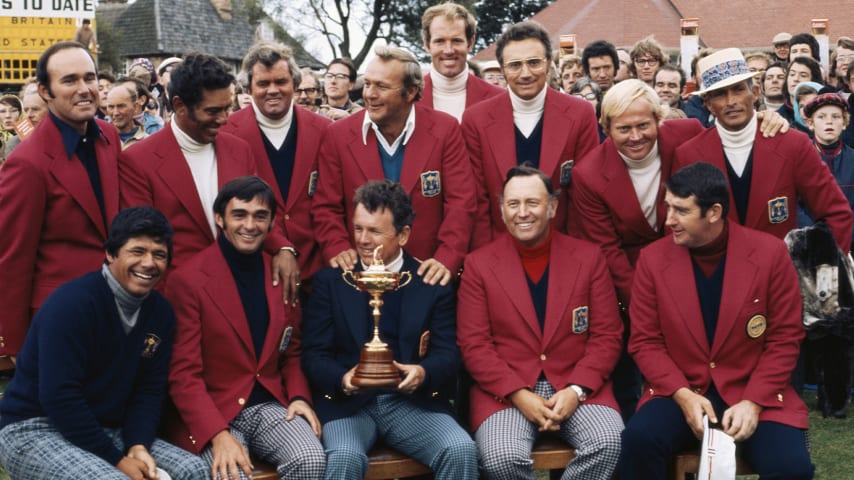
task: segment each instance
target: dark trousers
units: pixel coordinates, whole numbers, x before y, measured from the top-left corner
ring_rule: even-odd
[[[699,443],[688,426],[679,405],[670,398],[658,398],[650,401],[638,410],[627,425],[622,435],[622,449],[618,469],[621,480],[647,479],[664,479],[668,477],[668,467],[676,453],[695,448],[699,451]],[[761,421],[753,435],[747,440],[737,445],[739,453],[763,479],[813,479],[814,469],[807,450],[805,431],[775,422]],[[723,412],[727,407],[714,390],[707,398],[711,400],[720,421]]]

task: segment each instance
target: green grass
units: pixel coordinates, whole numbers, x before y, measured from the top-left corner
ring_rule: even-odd
[[[844,420],[830,418],[824,420],[819,413],[813,409],[816,401],[815,392],[805,392],[804,399],[811,409],[809,418],[810,424],[811,454],[812,460],[816,467],[815,480],[837,480],[850,477],[854,469],[854,456],[850,452],[850,445],[854,444],[854,428],[852,424],[854,420],[854,408],[849,403],[848,410],[849,418]],[[11,480],[2,465],[0,465],[0,480]],[[538,472],[538,480],[548,480],[547,472]],[[5,379],[0,379],[0,392],[4,391],[7,381]],[[740,480],[750,480],[757,479],[757,476],[739,476]]]

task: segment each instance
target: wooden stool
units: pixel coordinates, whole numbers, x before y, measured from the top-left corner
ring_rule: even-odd
[[[700,455],[693,452],[684,452],[675,456],[673,467],[674,477],[675,480],[685,480],[687,474],[691,473],[696,475],[699,471]],[[745,475],[756,474],[753,470],[741,457],[736,456],[736,475]]]
[[[380,443],[375,446],[369,453],[369,465],[364,480],[386,480],[411,477],[432,474],[430,468],[411,458],[406,456],[391,448]],[[535,470],[543,470],[564,469],[569,462],[574,456],[574,450],[561,440],[553,435],[542,435],[534,445],[531,456],[534,463],[533,466]],[[274,468],[269,465],[255,460],[256,469],[253,473],[254,480],[277,480],[278,476]]]

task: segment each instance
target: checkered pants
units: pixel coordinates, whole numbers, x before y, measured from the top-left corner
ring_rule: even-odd
[[[607,406],[581,404],[570,418],[561,423],[558,435],[576,449],[575,458],[567,465],[561,480],[578,479],[610,479],[619,459],[623,423],[619,412]],[[481,468],[486,478],[514,480],[536,478],[530,453],[538,433],[537,425],[527,420],[517,408],[508,408],[490,415],[475,432],[475,439],[478,446]],[[534,392],[544,398],[550,398],[556,390],[544,379],[535,384]]]
[[[0,457],[11,478],[18,480],[65,480],[91,479],[106,480],[127,480],[127,476],[103,459],[87,451],[77,447],[64,438],[46,417],[37,417],[11,424],[0,430]],[[205,480],[209,478],[210,469],[197,456],[157,438],[152,445],[149,451],[159,467],[167,472],[175,480]],[[120,429],[103,429],[118,449],[125,450]]]
[[[381,394],[352,416],[327,422],[324,426],[323,441],[328,457],[326,480],[355,480],[363,478],[368,466],[367,451],[373,446],[378,436],[388,445],[432,468],[436,480],[474,480],[478,479],[476,447],[468,433],[448,414],[428,410],[414,405],[406,396],[398,394]]]
[[[280,480],[299,480],[322,479],[325,470],[326,458],[323,448],[306,420],[298,415],[290,422],[286,420],[287,410],[284,406],[276,402],[267,402],[243,409],[230,424],[230,432],[253,456],[276,466]],[[199,455],[207,464],[209,473],[213,460],[212,446],[208,445]],[[248,480],[247,476],[240,469],[240,480]]]

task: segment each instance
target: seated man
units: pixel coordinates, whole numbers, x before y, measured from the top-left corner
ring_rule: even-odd
[[[576,449],[576,456],[568,465],[561,478],[610,479],[617,463],[623,424],[608,378],[620,355],[623,326],[618,313],[616,298],[604,256],[597,246],[556,232],[550,222],[557,210],[558,196],[549,177],[537,169],[524,165],[511,168],[507,173],[500,204],[507,233],[467,257],[459,293],[457,336],[464,362],[475,383],[471,390],[471,420],[484,472],[489,479],[535,479],[529,454],[538,432],[554,431]]]
[[[380,335],[394,353],[395,366],[403,377],[396,388],[375,390],[360,389],[352,382],[362,346],[372,337],[373,324],[368,294],[356,290],[341,279],[341,269],[326,268],[317,273],[305,313],[303,368],[311,384],[318,415],[323,423],[323,443],[328,456],[326,478],[330,480],[362,479],[368,467],[367,452],[379,437],[392,447],[430,467],[438,480],[478,479],[475,444],[451,415],[450,396],[454,393],[459,367],[459,353],[455,344],[454,299],[452,286],[428,285],[416,272],[420,263],[402,249],[409,241],[414,214],[410,199],[400,184],[389,180],[368,182],[356,190],[352,215],[354,241],[360,260],[354,270],[361,271],[371,264],[374,250],[382,245],[382,258],[387,270],[411,273],[411,282],[398,290],[386,293],[381,311]]]
[[[321,426],[307,400],[310,393],[300,365],[299,311],[280,302],[282,286],[274,286],[270,280],[272,256],[261,249],[273,226],[277,205],[273,189],[257,176],[243,176],[226,183],[213,203],[215,221],[220,233],[215,244],[203,250],[174,273],[167,294],[175,307],[177,318],[175,347],[170,376],[170,393],[180,416],[170,433],[175,443],[201,456],[209,466],[213,478],[238,480],[251,477],[252,467],[248,452],[276,466],[280,479],[308,480],[322,477],[326,458],[319,440]]]
[[[647,381],[639,406],[624,432],[619,474],[622,480],[666,478],[668,465],[674,453],[697,446],[696,438],[703,437],[703,415],[709,416],[709,422],[720,422],[724,432],[733,437],[746,460],[762,478],[811,479],[814,472],[806,446],[807,408],[789,384],[804,333],[801,321],[802,307],[798,279],[784,243],[767,233],[745,228],[727,217],[731,195],[723,172],[708,163],[696,163],[675,173],[666,183],[667,226],[673,233],[672,238],[661,238],[642,251],[636,269],[630,309],[632,331],[628,349]]]
[[[44,303],[32,323],[17,362],[17,370],[0,405],[0,459],[13,479],[155,479],[162,468],[174,479],[206,479],[207,470],[203,462],[191,454],[155,437],[166,392],[175,318],[171,306],[154,288],[166,271],[172,254],[172,228],[161,213],[146,206],[121,211],[113,221],[105,244],[106,260],[101,269],[73,280],[58,288]]]

